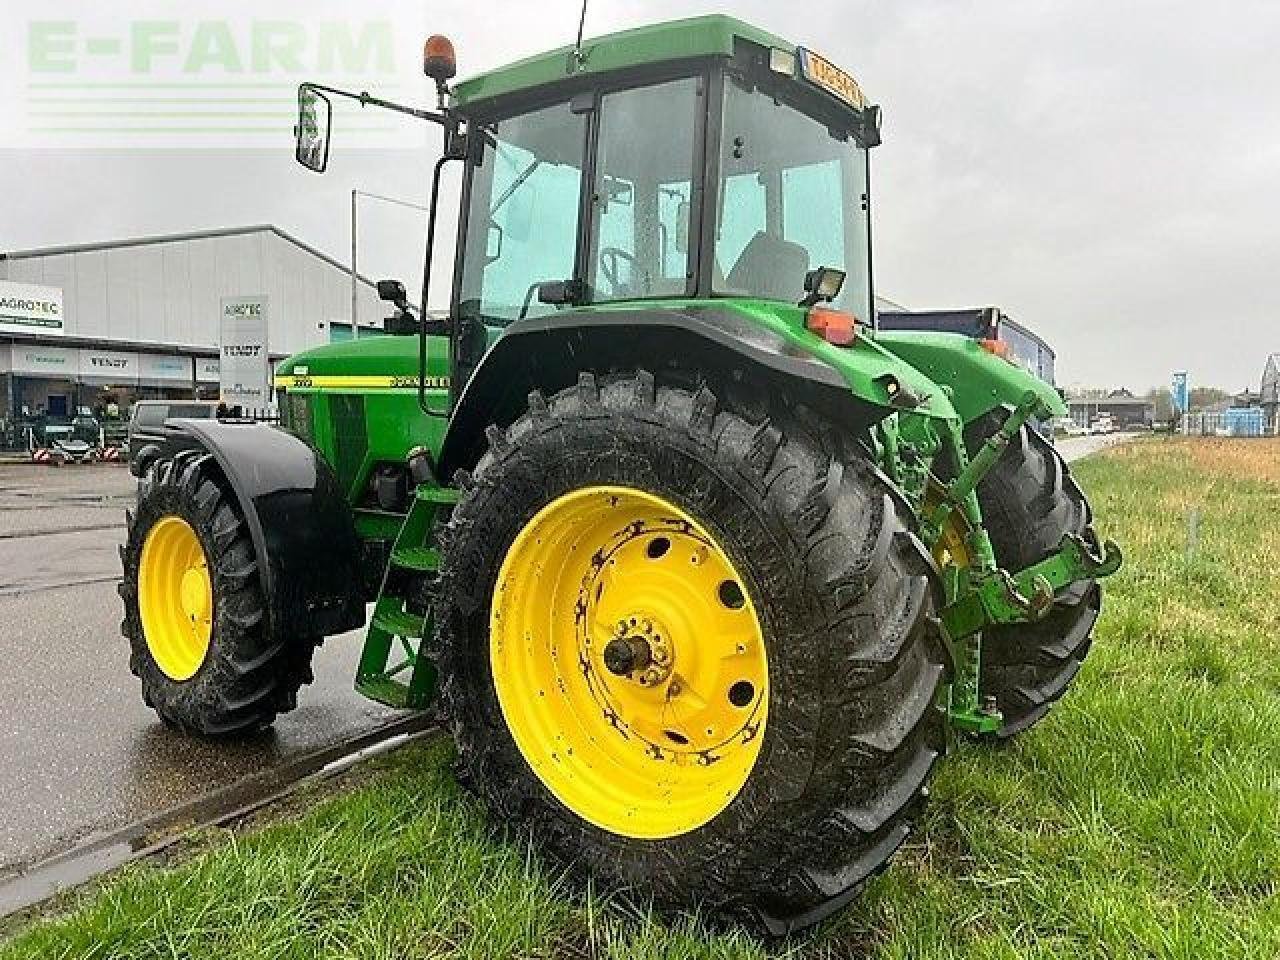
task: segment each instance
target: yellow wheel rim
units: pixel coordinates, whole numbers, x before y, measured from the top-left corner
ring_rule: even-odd
[[[175,682],[190,679],[202,665],[209,649],[212,626],[213,604],[212,586],[205,555],[194,529],[182,518],[170,515],[161,518],[148,533],[141,552],[138,590],[140,614],[145,639],[152,658],[163,673]]]
[[[745,584],[715,540],[687,513],[664,499],[629,487],[595,486],[565,494],[544,507],[519,533],[502,563],[490,611],[490,658],[496,691],[509,731],[536,775],[565,806],[594,825],[622,836],[654,839],[680,835],[705,824],[726,808],[746,783],[759,754],[767,715],[768,675],[765,644],[758,616]]]

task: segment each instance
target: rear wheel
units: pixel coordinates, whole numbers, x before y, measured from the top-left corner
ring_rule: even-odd
[[[1101,586],[1094,580],[1085,578],[1059,591],[1049,615],[1039,622],[998,627],[984,632],[981,677],[982,694],[994,697],[1005,721],[995,737],[1003,739],[1024,731],[1043,717],[1073,682],[1090,647],[1101,604]],[[1091,508],[1061,455],[1037,433],[1024,425],[978,488],[979,505],[999,564],[1009,570],[1024,569],[1052,555],[1067,532],[1095,541]],[[974,422],[966,431],[966,443],[972,453],[1004,423],[1004,413],[993,413]]]
[[[460,775],[504,823],[525,826],[552,855],[612,888],[632,889],[667,906],[701,905],[780,933],[817,922],[849,901],[904,840],[945,737],[938,695],[945,668],[933,617],[931,565],[917,538],[906,529],[881,476],[795,416],[748,417],[707,390],[657,386],[648,373],[597,380],[588,374],[549,401],[532,393],[529,412],[508,430],[490,428],[490,444],[445,529],[438,644],[443,696],[459,746]]]
[[[141,680],[144,700],[169,725],[195,734],[214,736],[244,733],[269,725],[277,714],[294,708],[299,687],[312,679],[309,661],[317,640],[278,641],[269,632],[254,554],[245,521],[235,501],[220,487],[210,454],[188,451],[156,460],[139,483],[136,511],[130,516],[127,541],[121,552],[124,574],[119,590],[125,606],[121,630],[130,644],[130,668]]]

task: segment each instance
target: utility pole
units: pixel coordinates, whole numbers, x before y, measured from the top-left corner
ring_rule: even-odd
[[[405,200],[356,189],[351,190],[350,225],[351,257],[351,325],[353,338],[358,338],[358,238],[358,198],[372,199],[424,212],[429,212],[426,206]]]

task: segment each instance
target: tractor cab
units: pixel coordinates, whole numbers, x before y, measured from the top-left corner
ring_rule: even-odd
[[[821,301],[847,318],[845,328],[872,321],[868,150],[879,143],[880,115],[851,76],[810,51],[725,16],[708,16],[617,33],[584,46],[557,50],[448,86],[454,70],[452,45],[439,36],[428,41],[424,66],[440,92],[440,112],[405,107],[360,94],[360,104],[389,107],[444,126],[444,148],[433,177],[426,275],[431,273],[441,168],[452,161],[464,167],[449,323],[428,333],[449,333],[454,400],[496,338],[513,324],[577,308],[678,308],[692,301],[743,300],[812,305]],[[323,171],[329,153],[330,95],[353,96],[331,88],[305,84],[300,90],[297,159],[312,170]]]
[[[823,266],[847,274],[836,303],[863,319],[870,318],[868,178],[867,149],[876,139],[875,118],[852,79],[846,77],[839,96],[813,79],[817,57],[802,50],[735,37],[730,54],[697,60],[655,63],[626,73],[572,74],[545,87],[472,102],[468,97],[485,89],[485,77],[459,88],[459,111],[467,120],[468,142],[464,215],[455,307],[460,318],[496,326],[574,306],[725,297],[800,302],[808,273]]]

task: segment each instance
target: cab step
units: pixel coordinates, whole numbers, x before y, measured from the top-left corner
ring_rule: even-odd
[[[393,543],[358,667],[355,687],[362,695],[395,708],[424,709],[434,698],[437,671],[422,651],[423,638],[429,636],[432,626],[430,607],[440,555],[433,538],[439,512],[452,506],[458,499],[458,490],[423,484],[417,487]]]
[[[375,609],[375,614],[373,620],[373,627],[383,631],[392,636],[411,639],[421,639],[424,632],[424,617],[412,614],[403,610],[387,610],[379,612]]]
[[[424,573],[433,573],[439,568],[440,560],[439,551],[432,547],[420,546],[415,547],[405,546],[398,546],[391,553],[391,563],[398,567]]]

